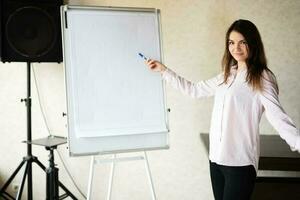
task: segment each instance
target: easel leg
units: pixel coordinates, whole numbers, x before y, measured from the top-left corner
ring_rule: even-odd
[[[150,169],[147,155],[145,151],[144,152],[144,157],[141,156],[137,157],[117,158],[115,153],[113,156],[113,158],[109,159],[99,160],[95,161],[95,157],[93,156],[92,155],[90,166],[89,180],[88,185],[87,200],[91,200],[92,186],[93,179],[94,167],[95,164],[111,162],[111,168],[109,180],[108,190],[106,200],[110,200],[111,198],[113,182],[115,168],[116,162],[128,161],[137,160],[145,160],[145,166],[147,173],[148,179],[150,184],[150,188],[151,192],[152,200],[156,200],[156,196],[154,188],[154,186]]]
[[[145,165],[148,177],[149,183],[150,183],[152,199],[155,200],[156,200],[156,196],[153,183],[152,177],[150,169],[147,155],[146,151],[144,151]]]
[[[109,180],[109,184],[107,196],[107,200],[110,200],[111,199],[111,195],[112,191],[113,180],[115,165],[116,154],[113,155],[113,160],[111,166],[110,176]]]
[[[87,200],[90,200],[91,198],[92,186],[93,178],[94,168],[95,158],[93,155],[91,158],[90,167],[89,180],[88,185]]]

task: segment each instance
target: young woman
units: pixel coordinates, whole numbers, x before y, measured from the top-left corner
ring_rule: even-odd
[[[211,79],[197,83],[193,83],[181,77],[161,63],[150,59],[146,62],[150,69],[157,72],[161,72],[164,80],[169,83],[175,88],[193,97],[198,98],[213,96],[215,97],[210,130],[210,147],[209,151],[210,167],[210,171],[213,193],[216,200],[245,200],[250,199],[254,186],[258,168],[259,150],[259,125],[262,114],[265,110],[267,119],[280,135],[290,146],[293,151],[300,150],[300,133],[290,118],[281,107],[278,96],[279,92],[275,76],[267,66],[263,44],[259,33],[255,25],[251,22],[247,20],[237,20],[228,29],[225,40],[226,46],[222,62],[222,73]]]

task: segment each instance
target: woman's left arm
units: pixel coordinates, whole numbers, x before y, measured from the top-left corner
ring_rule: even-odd
[[[286,113],[279,102],[277,86],[275,78],[269,73],[264,72],[262,80],[262,90],[259,95],[260,95],[260,99],[266,113],[266,116],[271,125],[276,129],[281,137],[288,143],[292,151],[298,151],[300,154],[300,134],[299,129],[297,129],[294,123],[291,119]]]

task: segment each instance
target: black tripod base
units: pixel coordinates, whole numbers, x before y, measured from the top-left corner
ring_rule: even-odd
[[[59,199],[59,189],[58,172],[58,168],[54,167],[55,168],[48,168],[46,171],[46,182],[47,180],[46,189],[46,194],[47,198],[45,199],[49,200],[56,199],[54,200]]]
[[[46,194],[47,200],[57,200],[64,199],[70,196],[73,200],[77,200],[77,198],[59,181],[58,176],[58,168],[54,167],[50,167],[46,169],[46,167],[39,161],[37,157],[33,156],[26,156],[28,157],[24,157],[22,161],[0,190],[0,197],[1,197],[5,200],[21,200],[22,195],[26,178],[26,176],[30,177],[32,175],[31,172],[32,163],[36,163],[42,170],[46,172]],[[25,165],[25,169],[22,177],[21,184],[17,193],[16,197],[14,197],[8,193],[6,191],[11,183],[24,165]],[[28,190],[31,194],[28,194],[28,200],[32,200],[32,189],[32,185],[28,185]],[[59,196],[59,186],[65,193]]]
[[[59,200],[67,198],[69,195],[72,199],[77,200],[77,198],[59,181],[58,174],[59,169],[55,167],[53,168],[47,168],[46,173],[46,179],[47,183],[46,188],[46,200]],[[65,193],[61,195],[59,195],[59,194],[59,186]]]
[[[31,143],[36,144],[38,144],[44,146],[49,152],[49,166],[46,170],[46,200],[58,200],[63,199],[69,196],[74,200],[78,200],[77,199],[59,180],[59,170],[56,166],[55,168],[54,157],[54,150],[58,148],[57,147],[58,145],[66,143],[66,139],[65,138],[49,136],[49,137],[36,140]],[[63,191],[64,190],[65,194],[59,196],[59,187],[61,187]]]
[[[26,156],[28,157],[24,157],[23,160],[16,169],[3,186],[0,191],[0,197],[2,196],[5,200],[16,199],[18,200],[21,199],[25,182],[26,176],[31,177],[32,177],[32,163],[35,163],[41,168],[45,171],[46,169],[44,165],[34,156]],[[25,164],[25,169],[22,178],[21,183],[15,199],[13,196],[6,192],[6,191],[8,187],[11,183],[20,170]],[[28,185],[28,199],[32,199],[32,185]]]

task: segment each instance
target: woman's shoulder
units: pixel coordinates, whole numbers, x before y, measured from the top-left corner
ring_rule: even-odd
[[[276,77],[274,73],[269,69],[267,68],[268,69],[264,69],[261,76],[261,80],[262,88],[265,89],[267,88],[271,88],[275,89],[277,94],[279,93],[279,91]]]
[[[276,78],[275,74],[269,69],[267,68],[263,70],[261,77],[263,81],[267,81],[276,83],[277,81],[276,82]]]

